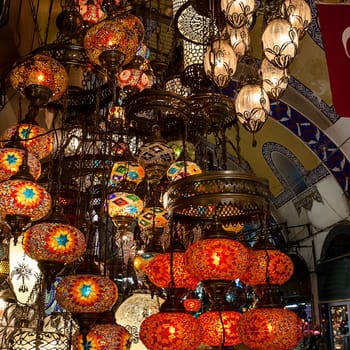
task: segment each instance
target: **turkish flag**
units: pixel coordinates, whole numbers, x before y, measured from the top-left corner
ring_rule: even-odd
[[[350,117],[350,33],[350,3],[317,3],[317,10],[327,63],[333,102],[336,111],[339,116]]]

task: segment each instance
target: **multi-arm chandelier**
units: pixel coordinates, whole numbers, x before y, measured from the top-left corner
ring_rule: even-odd
[[[240,154],[239,133],[240,124],[253,134],[263,126],[270,112],[269,100],[280,98],[288,83],[288,68],[311,19],[309,9],[304,0],[264,1],[224,0],[220,1],[173,0],[175,29],[182,44],[182,69],[175,77],[167,74],[170,64],[161,61],[158,51],[153,58],[147,47],[147,32],[154,30],[152,12],[139,13],[126,1],[66,0],[57,20],[58,35],[56,42],[38,48],[14,64],[9,77],[12,87],[28,101],[28,113],[19,123],[3,133],[0,157],[0,214],[3,225],[9,228],[3,242],[10,241],[24,247],[22,269],[12,270],[12,278],[30,278],[25,270],[25,258],[38,261],[43,278],[39,278],[30,292],[31,301],[43,296],[38,290],[46,292],[46,303],[30,310],[41,319],[40,328],[12,312],[5,328],[15,327],[16,336],[3,346],[10,349],[45,349],[58,348],[69,339],[69,348],[90,349],[93,345],[100,349],[174,349],[189,350],[211,346],[229,349],[241,342],[259,350],[266,340],[270,349],[288,350],[297,345],[301,335],[301,322],[275,299],[278,286],[288,280],[293,269],[286,255],[268,246],[250,247],[244,229],[246,224],[264,227],[263,239],[266,232],[265,224],[270,214],[270,195],[268,182],[255,176]],[[140,293],[165,302],[153,312],[141,303],[133,312],[138,321],[136,327],[118,320],[118,307]],[[255,289],[261,304],[249,304],[244,313],[226,297],[241,298],[244,290],[236,283],[237,279]],[[259,16],[263,18],[262,36],[263,58],[252,57],[250,33]],[[41,129],[38,118],[45,110],[54,115],[49,130]],[[197,300],[209,295],[193,312],[186,311],[184,301]],[[237,86],[237,96],[228,96],[222,92],[229,85]],[[237,152],[228,166],[227,143]],[[248,328],[253,325],[259,330],[256,339],[248,335]],[[61,320],[53,331],[44,320]],[[287,330],[288,335],[273,331],[274,327]],[[117,320],[111,319],[111,311],[115,311]],[[283,316],[289,325],[281,326]],[[158,34],[158,50],[162,45]]]

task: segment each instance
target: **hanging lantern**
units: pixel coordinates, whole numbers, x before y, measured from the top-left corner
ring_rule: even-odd
[[[164,229],[168,223],[169,218],[169,214],[167,210],[162,207],[146,207],[139,216],[138,218],[138,222],[141,230],[145,231],[153,228],[157,228]]]
[[[234,28],[239,28],[243,26],[249,26],[252,21],[252,17],[256,9],[255,0],[221,0],[221,8],[223,12],[228,23]]]
[[[243,86],[237,95],[235,100],[235,104],[236,114],[238,119],[248,132],[255,133],[261,129],[270,113],[270,104],[269,99],[267,93],[263,89],[261,85],[255,83],[253,84],[247,84]]]
[[[140,339],[140,328],[141,324],[145,318],[150,316],[158,312],[160,307],[164,302],[164,300],[156,295],[153,295],[149,293],[135,293],[122,302],[120,306],[116,309],[115,317],[119,324],[123,326],[131,332],[133,342],[132,340],[131,350],[146,350],[146,348],[143,344]]]
[[[32,154],[39,159],[45,158],[51,154],[53,147],[53,139],[52,134],[47,132],[47,130],[38,125],[31,123],[20,123],[20,124],[12,126],[8,128],[2,133],[1,138],[3,140],[10,140],[17,133],[24,148],[28,149],[28,152]]]
[[[195,163],[191,161],[177,161],[170,166],[167,171],[167,176],[170,181],[175,181],[186,177],[189,176],[202,173],[202,171],[200,167]]]
[[[237,65],[237,57],[231,45],[230,44],[229,40],[219,37],[218,39],[214,39],[208,48],[205,54],[204,59],[204,68],[205,72],[210,79],[219,87],[226,87],[232,78],[236,71]]]
[[[186,298],[183,302],[184,308],[189,312],[194,313],[198,312],[201,308],[202,307],[202,303],[200,299],[192,297],[186,297]]]
[[[273,64],[280,69],[284,69],[288,67],[297,53],[298,45],[298,36],[297,32],[291,25],[287,19],[277,18],[270,21],[267,25],[262,35],[262,40],[263,52],[266,58]]]
[[[68,338],[64,335],[57,332],[32,331],[26,330],[20,330],[12,335],[9,341],[9,345],[12,350],[53,350],[51,349],[60,350],[65,350],[69,347],[69,342]]]
[[[227,29],[229,36],[230,43],[234,51],[238,58],[239,59],[247,53],[250,47],[250,34],[248,28],[245,26],[243,26],[239,28],[232,28],[228,27]]]
[[[161,288],[168,288],[171,284],[173,277],[175,288],[195,289],[199,281],[196,277],[191,275],[186,269],[184,262],[184,253],[180,252],[173,252],[172,259],[173,259],[172,264],[172,277],[170,271],[170,265],[171,253],[166,253],[160,254],[154,257],[144,268],[147,275],[150,281],[157,286]]]
[[[298,34],[299,40],[303,38],[309,25],[311,24],[312,20],[312,15],[310,7],[308,3],[304,0],[285,0],[281,7],[283,16],[288,19],[292,26]]]
[[[244,344],[255,350],[261,350],[265,349],[274,350],[290,350],[297,346],[303,335],[302,327],[303,323],[293,311],[281,308],[256,308],[243,313],[238,324],[238,333]]]
[[[215,228],[205,233],[204,238],[197,241],[190,245],[186,250],[184,259],[185,261],[185,265],[191,274],[197,277],[200,281],[213,280],[234,280],[243,275],[247,268],[249,263],[249,257],[248,250],[240,242],[233,240],[217,223]]]
[[[113,165],[110,176],[110,180],[116,185],[120,182],[124,180],[134,183],[137,185],[143,180],[145,176],[145,172],[142,166],[135,161],[121,160],[122,161],[117,161],[113,163]]]
[[[126,328],[116,323],[112,313],[108,311],[101,314],[94,325],[91,328],[87,335],[85,343],[81,334],[75,340],[76,350],[86,350],[87,346],[89,349],[110,350],[129,350],[131,343],[131,335]]]
[[[122,126],[121,127],[125,125],[125,109],[123,106],[117,105],[113,105],[113,106],[109,108],[108,116],[107,117],[109,122],[118,125]]]
[[[148,180],[152,184],[159,182],[161,178],[166,172],[171,163],[175,162],[175,154],[173,148],[167,144],[160,134],[159,126],[153,126],[153,134],[148,142],[147,142],[140,147],[137,157],[138,162],[142,165],[146,172]]]
[[[262,86],[264,90],[268,95],[270,97],[276,100],[280,99],[287,87],[289,79],[289,76],[286,69],[282,69],[278,68],[267,60],[268,59],[264,58],[261,63]]]
[[[35,105],[44,105],[51,101],[55,101],[61,98],[66,91],[68,79],[67,73],[64,67],[56,60],[49,56],[41,54],[37,54],[26,58],[13,68],[10,74],[10,80],[13,88],[21,93],[25,96]]]
[[[8,147],[0,149],[0,182],[5,180],[9,180],[11,176],[15,174],[19,171],[20,165],[22,165],[26,152],[24,149],[18,148]],[[36,181],[38,179],[41,173],[41,164],[38,158],[37,158],[28,152],[27,155],[27,163],[29,167],[29,171],[32,176]]]
[[[79,0],[79,8],[80,16],[81,14],[83,20],[88,23],[95,24],[103,20],[106,16],[101,7],[101,3],[99,1],[95,1],[92,3],[88,0]]]
[[[208,311],[200,315],[198,318],[201,328],[201,332],[202,342],[207,345],[214,347],[227,346],[234,346],[243,343],[238,333],[238,324],[242,314],[236,311],[228,310],[224,310],[222,311]]]

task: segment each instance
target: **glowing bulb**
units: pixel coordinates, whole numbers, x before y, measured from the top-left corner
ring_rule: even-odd
[[[273,327],[270,322],[267,326],[267,329],[269,333],[272,333],[273,329]]]

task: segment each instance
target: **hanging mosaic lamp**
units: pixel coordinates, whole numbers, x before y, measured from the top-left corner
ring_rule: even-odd
[[[193,291],[192,291],[184,298],[183,302],[183,305],[187,312],[194,313],[199,312],[203,305],[202,306],[202,301],[197,297]]]
[[[248,267],[249,261],[249,256],[248,249],[239,242],[232,239],[228,233],[224,231],[219,223],[216,223],[214,227],[204,233],[204,237],[190,245],[186,250],[184,258],[186,267],[192,275],[197,277],[200,281],[215,280],[229,280],[231,281],[241,277],[245,272]]]
[[[1,138],[2,142],[6,143],[10,140],[17,134],[21,142],[22,146],[27,149],[29,153],[33,155],[39,159],[43,159],[47,157],[51,154],[53,147],[53,138],[51,133],[48,133],[48,131],[33,121],[28,119],[28,123],[24,121],[16,125],[12,126],[8,128],[2,133]]]
[[[21,231],[28,223],[37,221],[45,217],[51,211],[51,197],[45,188],[35,182],[28,170],[28,167],[25,163],[20,166],[20,170],[8,180],[4,181],[0,183],[0,216],[9,224],[12,229],[12,233],[16,243],[18,237],[21,233]]]
[[[55,279],[56,275],[63,267],[65,263],[70,263],[82,256],[86,249],[86,241],[82,232],[73,226],[69,225],[63,215],[61,207],[55,205],[50,216],[44,221],[34,224],[25,231],[23,237],[23,249],[29,257],[38,261],[39,267],[46,279],[47,287],[51,286]]]
[[[98,267],[94,262],[91,256],[87,256],[78,266],[74,275],[65,276],[57,285],[56,290],[56,299],[59,305],[64,309],[72,313],[80,328],[80,332],[83,336],[83,340],[86,341],[86,337],[89,331],[91,326],[97,319],[99,314],[108,310],[114,305],[118,297],[118,290],[116,285],[112,280],[105,276],[101,275]]]
[[[260,308],[252,309],[242,314],[238,324],[238,332],[244,344],[255,350],[263,350],[267,349],[272,350],[290,350],[296,347],[302,338],[303,336],[303,323],[296,313],[290,310],[281,308],[273,308],[268,307],[264,308]]]
[[[106,15],[102,9],[100,1],[94,1],[92,2],[88,0],[79,0],[79,12],[82,17],[83,21],[87,22],[88,23],[95,24],[101,21],[106,18]]]
[[[167,178],[171,181],[175,181],[186,177],[189,176],[202,173],[202,171],[200,167],[194,162],[187,160],[179,160],[171,164],[167,171]]]
[[[157,126],[153,126],[153,134],[148,141],[140,147],[137,157],[138,162],[142,165],[146,172],[148,181],[152,184],[158,183],[165,174],[168,168],[175,160],[175,154],[173,148],[165,142],[160,133],[160,128]]]
[[[17,63],[10,73],[10,80],[13,88],[23,94],[34,106],[41,106],[53,101],[60,99],[66,91],[68,82],[68,77],[65,68],[57,61],[51,57],[43,54],[37,54],[24,58],[21,62]]]
[[[153,350],[195,350],[201,344],[199,321],[190,314],[186,312],[182,305],[171,296],[161,305],[160,312],[147,317],[141,324],[140,329],[140,338],[146,347]]]
[[[103,350],[129,350],[131,345],[131,335],[127,329],[119,324],[116,323],[114,318],[111,312],[108,311],[101,314],[94,325],[91,328],[87,335],[85,343],[81,334],[75,340],[75,349],[78,350],[94,349]]]

